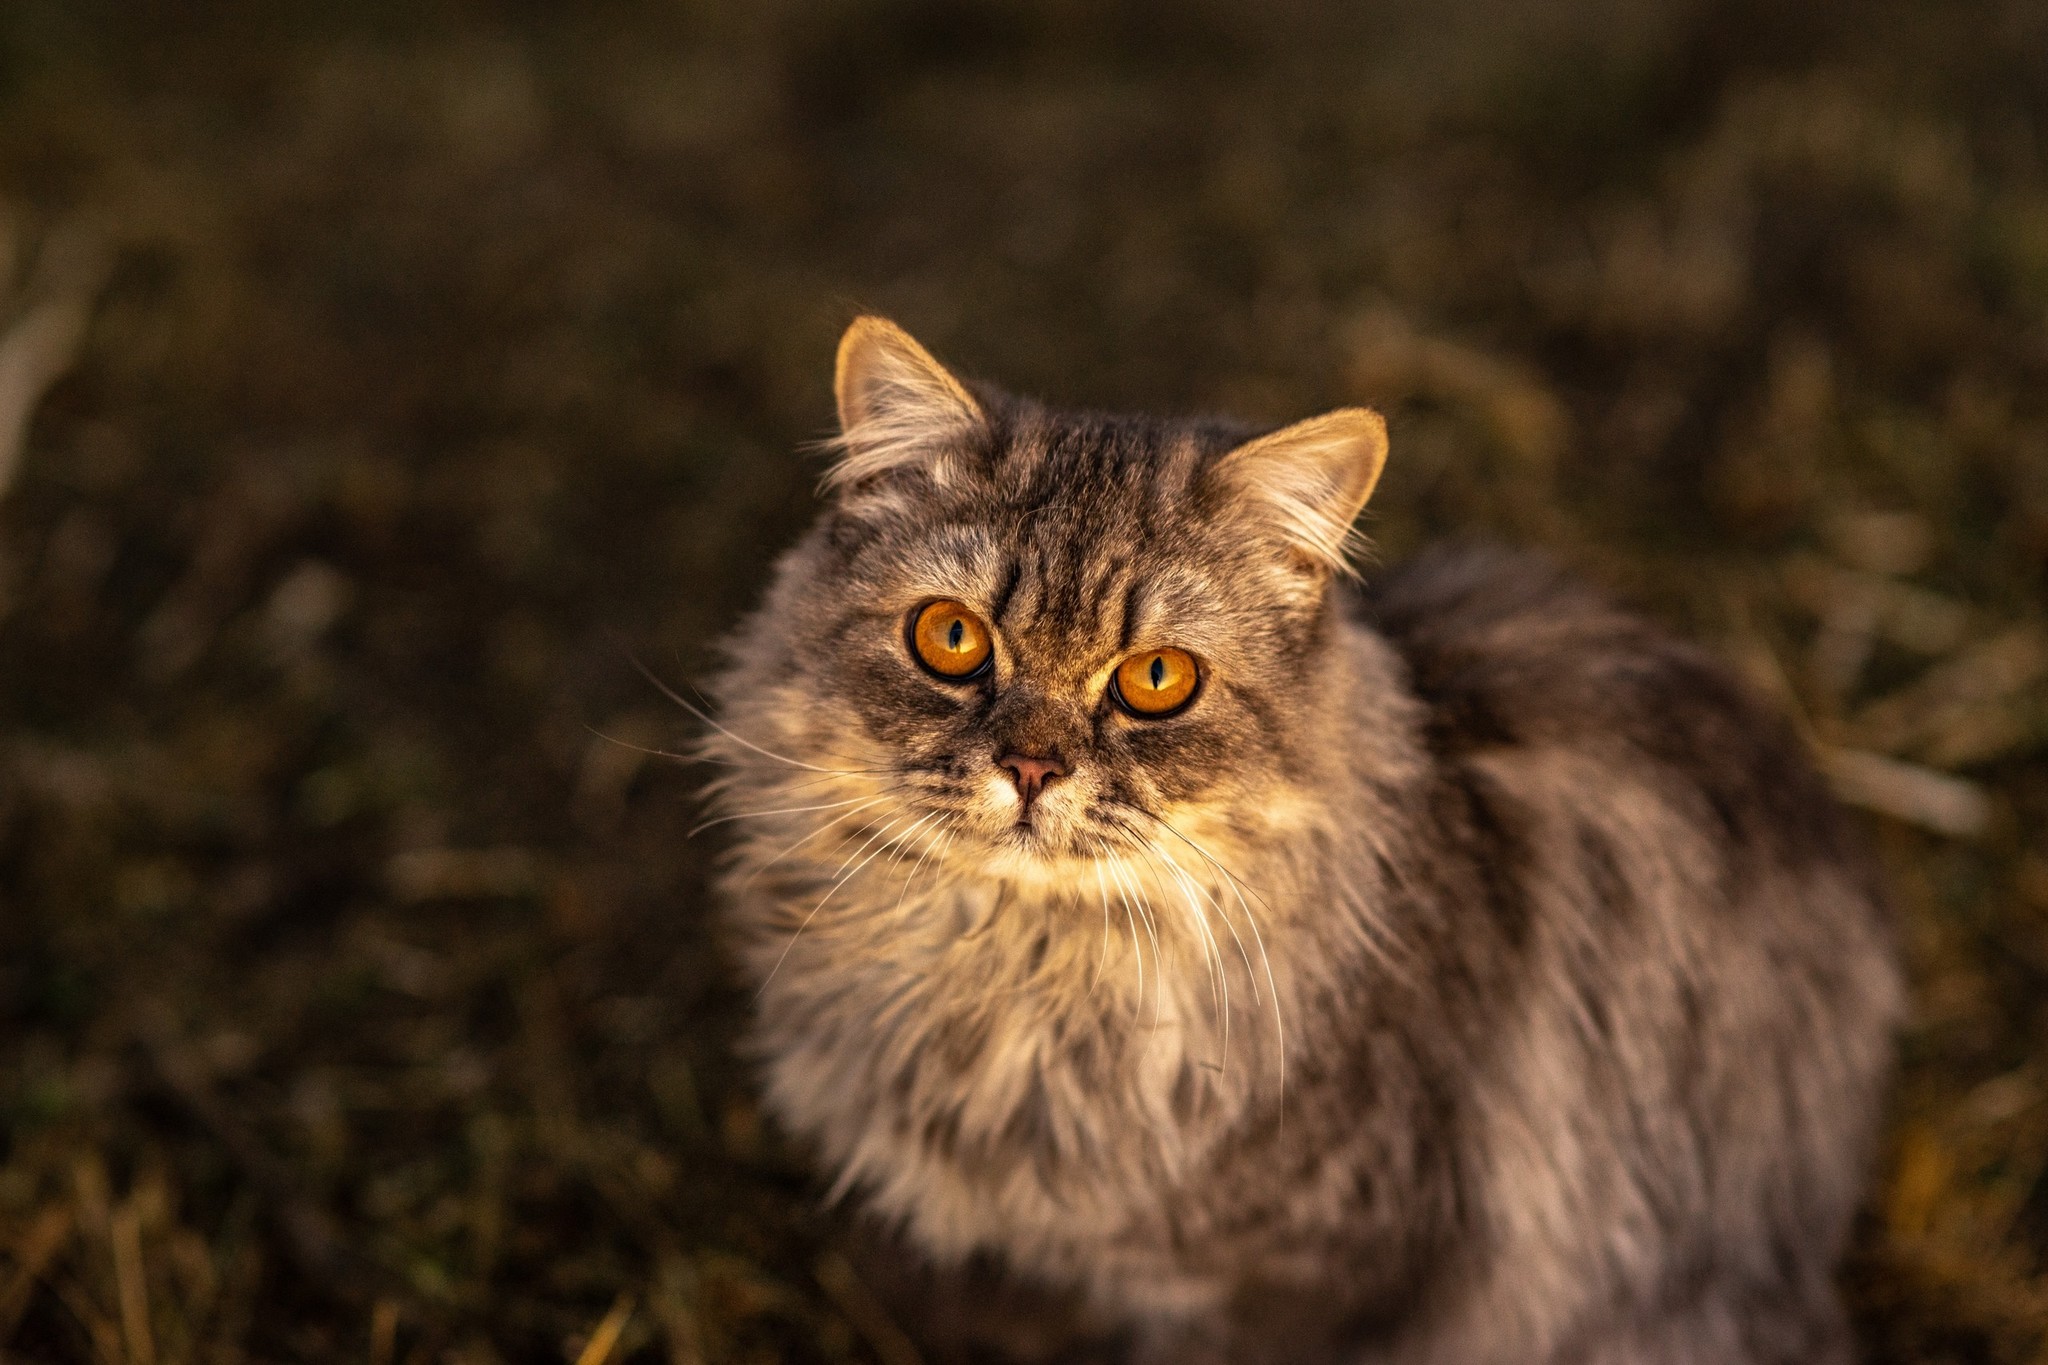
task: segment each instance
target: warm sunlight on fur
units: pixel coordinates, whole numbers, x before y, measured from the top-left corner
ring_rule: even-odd
[[[737,638],[705,749],[734,842],[723,890],[757,1007],[752,1041],[777,1118],[814,1147],[835,1183],[942,1262],[993,1252],[1022,1275],[1078,1287],[1161,1361],[1319,1359],[1348,1340],[1390,1362],[1520,1362],[1589,1339],[1588,1361],[1841,1362],[1849,1340],[1828,1277],[1860,1185],[1899,996],[1885,921],[1864,861],[1790,735],[1710,664],[1533,561],[1491,551],[1441,556],[1361,593],[1348,575],[1353,521],[1385,464],[1385,423],[1353,408],[1263,434],[1218,423],[1068,416],[955,378],[897,327],[866,318],[848,330],[837,369],[844,432],[820,525],[783,560],[765,605]],[[1673,1308],[1657,1287],[1698,1246],[1725,1260],[1727,1277]],[[1696,1353],[1739,1325],[1798,1346],[1794,1354]]]

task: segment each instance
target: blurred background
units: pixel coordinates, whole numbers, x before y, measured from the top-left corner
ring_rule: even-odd
[[[0,10],[0,1356],[25,1361],[907,1361],[990,1358],[991,1330],[1019,1360],[1114,1358],[1053,1307],[1001,1329],[959,1326],[970,1291],[907,1279],[864,1246],[753,1104],[702,883],[718,839],[692,839],[698,776],[662,758],[693,726],[633,665],[686,684],[810,515],[836,334],[858,309],[890,313],[961,370],[1074,404],[1224,411],[1278,422],[1359,400],[1391,414],[1395,452],[1369,525],[1386,560],[1444,535],[1534,542],[1721,652],[1795,714],[1883,853],[1901,908],[1918,1004],[1878,1181],[1843,1276],[1877,1361],[2026,1362],[2048,1346],[2048,11],[2008,0],[1597,0],[661,2],[8,0]]]

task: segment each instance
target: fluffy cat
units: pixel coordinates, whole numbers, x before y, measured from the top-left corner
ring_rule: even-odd
[[[1707,657],[1520,554],[1439,552],[1361,588],[1346,569],[1352,530],[1387,454],[1380,417],[1348,408],[1264,435],[1225,423],[1062,413],[955,377],[890,322],[862,317],[843,338],[835,377],[841,428],[821,521],[784,559],[718,685],[718,810],[741,834],[722,891],[758,1007],[753,1034],[771,1108],[838,1180],[940,1263],[984,1251],[1038,1282],[1078,1286],[1155,1360],[1446,1362],[1838,1362],[1852,1347],[1831,1278],[1865,1171],[1902,994],[1876,876],[1790,731]]]

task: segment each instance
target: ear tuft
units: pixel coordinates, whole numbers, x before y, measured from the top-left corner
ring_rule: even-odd
[[[904,330],[884,318],[870,315],[857,318],[840,340],[835,371],[835,393],[841,430],[834,443],[840,458],[824,478],[827,488],[845,488],[905,467],[919,467],[943,480],[946,449],[985,424],[982,408],[964,386]]]
[[[1244,508],[1314,566],[1325,571],[1351,573],[1350,556],[1358,546],[1352,524],[1369,499],[1384,466],[1389,444],[1384,420],[1376,411],[1345,407],[1292,425],[1229,450],[1214,467],[1213,475]]]

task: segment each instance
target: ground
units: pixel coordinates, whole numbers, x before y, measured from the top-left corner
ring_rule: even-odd
[[[639,670],[686,688],[811,510],[835,335],[858,309],[890,312],[958,368],[1070,403],[1220,411],[1276,422],[1359,401],[1391,415],[1394,453],[1368,525],[1382,563],[1445,535],[1532,542],[1720,651],[1793,712],[1880,849],[1897,893],[1916,997],[1882,1163],[1844,1280],[1876,1361],[2048,1360],[2048,138],[2048,13],[2024,3],[1397,3],[756,0],[755,4],[8,0],[0,27],[0,1356],[24,1360],[901,1361],[957,1355],[958,1286],[905,1294],[757,1110],[734,1042],[742,1013],[703,894],[718,838],[692,838],[700,773],[643,751],[687,744],[693,725]],[[1009,1337],[1020,1359],[1096,1359],[1049,1310]]]

